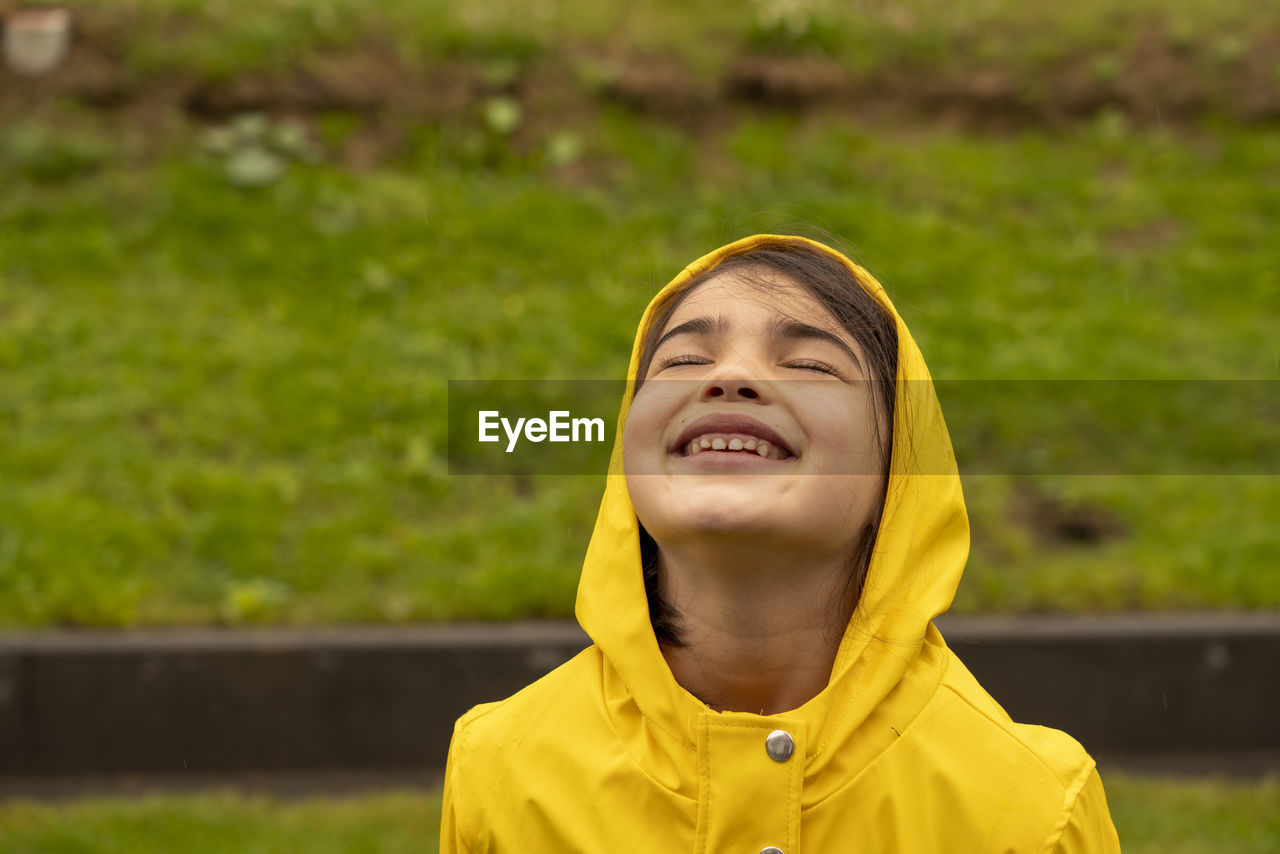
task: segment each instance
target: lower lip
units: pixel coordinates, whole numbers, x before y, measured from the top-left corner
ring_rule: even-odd
[[[704,450],[694,454],[672,455],[677,460],[697,468],[714,469],[760,469],[786,465],[797,460],[794,456],[779,460],[761,456],[753,452],[724,452],[712,450]]]

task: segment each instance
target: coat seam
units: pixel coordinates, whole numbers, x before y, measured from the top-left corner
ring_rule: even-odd
[[[458,728],[459,739],[457,756],[452,775],[454,795],[455,831],[462,848],[463,854],[468,854],[477,847],[468,837],[465,827],[465,822],[461,820],[459,804],[460,785],[463,779],[461,772],[465,756],[467,742],[470,736],[469,727],[472,722],[488,712],[478,715]]]
[[[637,695],[625,674],[618,668],[614,666],[611,660],[597,644],[592,644],[600,656],[602,664],[611,668],[627,690],[627,695],[635,705],[641,716],[645,720],[656,730],[662,733],[687,750],[696,754],[697,750],[696,744],[690,744],[687,739],[681,737],[669,730],[655,718],[647,713],[637,699]]]
[[[1078,804],[1079,797],[1088,782],[1096,771],[1096,764],[1091,758],[1086,766],[1068,788],[1064,802],[1061,815],[1051,828],[1049,836],[1041,850],[1043,852],[1052,852],[1060,840]]]
[[[825,796],[809,804],[809,810],[831,799],[850,786],[854,785],[887,752],[893,748],[917,723],[935,701],[937,690],[941,687],[950,668],[951,659],[948,655],[943,658],[940,675],[933,692],[912,718],[903,728],[897,739],[889,743],[881,750],[869,759],[852,777],[841,784]]]
[[[1070,820],[1080,793],[1097,766],[1095,761],[1086,754],[1087,761],[1082,769],[1064,789],[1063,801],[1059,816],[1050,829],[1048,838],[1040,850],[1044,852],[1052,852]],[[953,686],[946,685],[945,688],[953,695],[959,698],[976,713],[990,722],[996,724],[1000,732],[1019,746],[1023,752],[1029,754],[1057,782],[1058,776],[1054,769],[1047,764],[1041,756],[1009,731],[1002,721],[995,720],[986,712],[975,705],[972,701]]]
[[[708,722],[708,726],[712,727],[721,728],[768,729],[776,729],[778,721],[786,720],[780,717],[777,721],[765,721],[760,723],[748,722]]]
[[[665,784],[652,775],[634,754],[630,745],[618,730],[614,715],[610,713],[607,702],[603,702],[603,715],[615,739],[631,764],[643,777],[660,790],[668,792],[687,801],[698,802],[698,797],[690,798]],[[660,725],[640,707],[630,686],[619,672],[619,677],[627,689],[629,698],[644,721],[681,747],[697,756],[697,745],[689,745],[683,740],[675,736]],[[613,667],[611,663],[598,646],[592,645],[600,655],[601,667]]]
[[[994,718],[985,711],[977,706],[966,696],[951,685],[942,685],[949,693],[958,698],[967,706],[985,720],[995,725],[1001,734],[1016,744],[1025,753],[1030,755],[1054,780],[1058,782],[1058,774],[1052,767],[1048,765],[1040,755],[1021,740],[1011,733],[1003,721]],[[1092,758],[1089,763],[1092,765]]]
[[[794,843],[792,811],[793,801],[795,793],[794,779],[794,774],[788,774],[789,779],[786,811],[787,817],[787,844],[789,849],[794,848]]]
[[[852,704],[846,704],[840,712],[832,726],[826,728],[821,738],[815,739],[816,744],[813,754],[805,758],[810,759],[816,758],[824,752],[829,742],[842,727],[844,721],[852,711]],[[853,680],[851,691],[855,697],[859,694],[862,683],[866,680],[865,671],[858,670],[849,675]]]
[[[844,722],[852,711],[853,704],[846,704],[839,714],[833,726],[825,727],[826,731],[821,738],[816,740],[817,744],[812,755],[806,758],[815,758],[823,753],[827,748],[831,739],[842,729]],[[932,619],[927,622],[923,633],[920,637],[920,645],[916,649],[916,653],[903,672],[902,679],[906,677],[918,663],[924,646],[930,643],[928,629],[933,624]],[[859,692],[862,683],[866,681],[868,671],[864,669],[856,673],[852,693],[856,696]],[[949,650],[944,643],[941,648],[944,653],[943,671],[935,685],[934,694],[950,666],[949,656],[945,655]],[[870,644],[881,639],[873,633]],[[931,701],[932,693],[930,700],[926,700],[925,707]]]
[[[696,757],[698,772],[698,795],[695,831],[695,843],[694,847],[696,854],[704,854],[708,842],[711,817],[711,798],[712,790],[710,778],[710,761],[711,739],[708,732],[705,739],[706,750],[696,751]],[[699,729],[705,731],[710,724],[705,719],[699,722]],[[705,785],[705,798],[703,793]]]

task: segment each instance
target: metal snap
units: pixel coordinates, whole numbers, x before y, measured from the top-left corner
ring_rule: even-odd
[[[791,735],[783,730],[774,730],[766,738],[766,750],[770,758],[778,762],[784,762],[790,758],[794,750],[794,741]]]

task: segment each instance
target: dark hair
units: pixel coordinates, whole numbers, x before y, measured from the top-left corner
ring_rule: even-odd
[[[863,288],[851,270],[837,259],[803,241],[782,237],[755,244],[749,249],[721,260],[716,266],[693,277],[656,306],[641,344],[638,369],[631,391],[632,399],[639,390],[652,360],[656,343],[676,309],[698,286],[726,272],[738,273],[752,286],[766,290],[777,286],[760,272],[777,274],[798,286],[818,301],[859,344],[865,355],[879,410],[887,415],[889,437],[880,437],[878,423],[875,427],[882,451],[882,471],[887,475],[891,459],[898,344],[897,330],[892,315]],[[662,646],[683,647],[678,611],[658,592],[659,571],[658,545],[640,524],[641,560],[651,622],[657,640]],[[834,603],[848,619],[860,599],[878,531],[885,496],[882,491],[876,515],[865,528],[854,555],[842,593]]]

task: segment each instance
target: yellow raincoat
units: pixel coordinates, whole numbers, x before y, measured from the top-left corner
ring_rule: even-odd
[[[650,852],[809,854],[904,852],[1112,852],[1120,850],[1095,763],[1071,736],[1045,727],[1014,723],[950,650],[931,620],[950,606],[968,555],[970,531],[949,437],[923,356],[878,281],[828,246],[812,244],[840,259],[895,318],[899,343],[893,450],[888,495],[859,610],[843,637],[827,687],[796,710],[768,716],[713,710],[676,683],[654,637],[643,582],[637,524],[621,469],[622,430],[630,401],[624,400],[607,484],[579,584],[575,615],[594,643],[567,663],[504,701],[477,706],[458,720],[450,747],[444,791],[441,851],[508,854]],[[690,265],[666,288],[670,289],[767,236],[756,236],[727,246]],[[791,734],[795,751],[782,762],[766,752],[766,737],[777,729]],[[640,323],[628,375],[635,379],[640,343],[655,308],[652,302]]]

